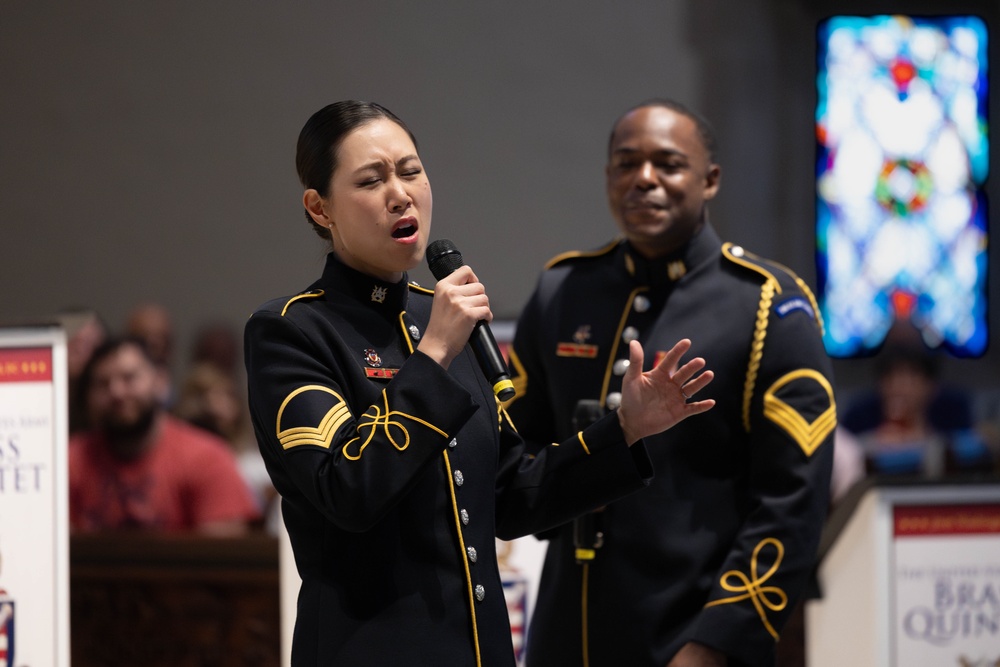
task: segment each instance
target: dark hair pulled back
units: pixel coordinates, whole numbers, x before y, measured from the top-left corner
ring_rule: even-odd
[[[402,120],[386,108],[376,103],[352,100],[346,100],[327,105],[312,115],[305,124],[299,134],[296,150],[296,166],[300,182],[307,189],[314,189],[324,198],[328,197],[331,178],[336,167],[337,152],[344,139],[354,130],[361,126],[379,119],[391,120],[405,130],[416,147],[417,143],[413,134]],[[330,231],[313,220],[306,210],[306,219],[321,238],[331,240]]]

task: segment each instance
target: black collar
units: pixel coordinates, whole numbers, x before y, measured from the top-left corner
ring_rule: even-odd
[[[646,285],[654,288],[672,286],[690,272],[696,269],[719,254],[722,241],[707,221],[701,229],[680,249],[668,255],[651,260],[645,258],[632,247],[627,241],[623,241],[618,252],[621,265],[637,284]]]
[[[332,252],[327,255],[326,265],[318,286],[329,294],[340,293],[383,314],[388,318],[394,318],[406,308],[408,294],[407,273],[403,274],[401,280],[395,283],[389,283],[356,270],[344,264]]]

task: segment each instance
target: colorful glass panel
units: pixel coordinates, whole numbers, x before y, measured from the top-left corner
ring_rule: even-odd
[[[987,203],[983,188],[988,172],[987,106],[987,27],[979,17],[834,16],[819,24],[816,125],[817,141],[817,245],[818,295],[826,326],[825,345],[834,357],[863,356],[877,349],[896,320],[908,320],[920,331],[927,345],[965,357],[982,356],[987,344]]]

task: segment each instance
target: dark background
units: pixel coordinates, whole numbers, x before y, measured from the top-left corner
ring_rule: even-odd
[[[605,203],[603,171],[609,125],[625,108],[652,96],[671,96],[701,110],[716,125],[723,168],[722,191],[710,210],[721,236],[786,264],[815,286],[813,226],[815,31],[818,20],[833,13],[976,13],[997,29],[999,2],[842,2],[795,0],[655,0],[555,3],[519,0],[488,4],[442,0],[425,3],[297,1],[281,3],[98,0],[86,3],[5,2],[0,7],[0,324],[35,322],[71,306],[94,307],[116,329],[134,304],[153,299],[174,314],[181,364],[193,331],[207,321],[225,321],[239,328],[259,302],[306,287],[320,272],[326,248],[303,220],[293,161],[297,133],[310,114],[329,102],[347,98],[378,100],[406,120],[416,134],[436,195],[433,238],[452,238],[489,288],[495,316],[513,320],[526,300],[544,261],[563,250],[598,246],[615,234]],[[995,344],[983,359],[947,362],[944,378],[984,391],[994,387],[999,363]],[[837,385],[848,392],[869,382],[871,360],[837,361]],[[997,73],[1000,34],[992,34],[990,70]],[[995,210],[1000,193],[993,177],[986,188]],[[423,265],[413,276],[425,285],[434,282]],[[996,306],[990,309],[991,331],[998,332]],[[1000,85],[993,76],[992,110]],[[999,294],[993,269],[989,291]]]

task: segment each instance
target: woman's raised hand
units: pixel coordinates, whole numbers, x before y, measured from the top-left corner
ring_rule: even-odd
[[[449,275],[439,280],[435,288],[430,320],[417,348],[446,368],[468,343],[474,326],[479,320],[490,322],[493,317],[485,289],[469,266],[461,266]]]

